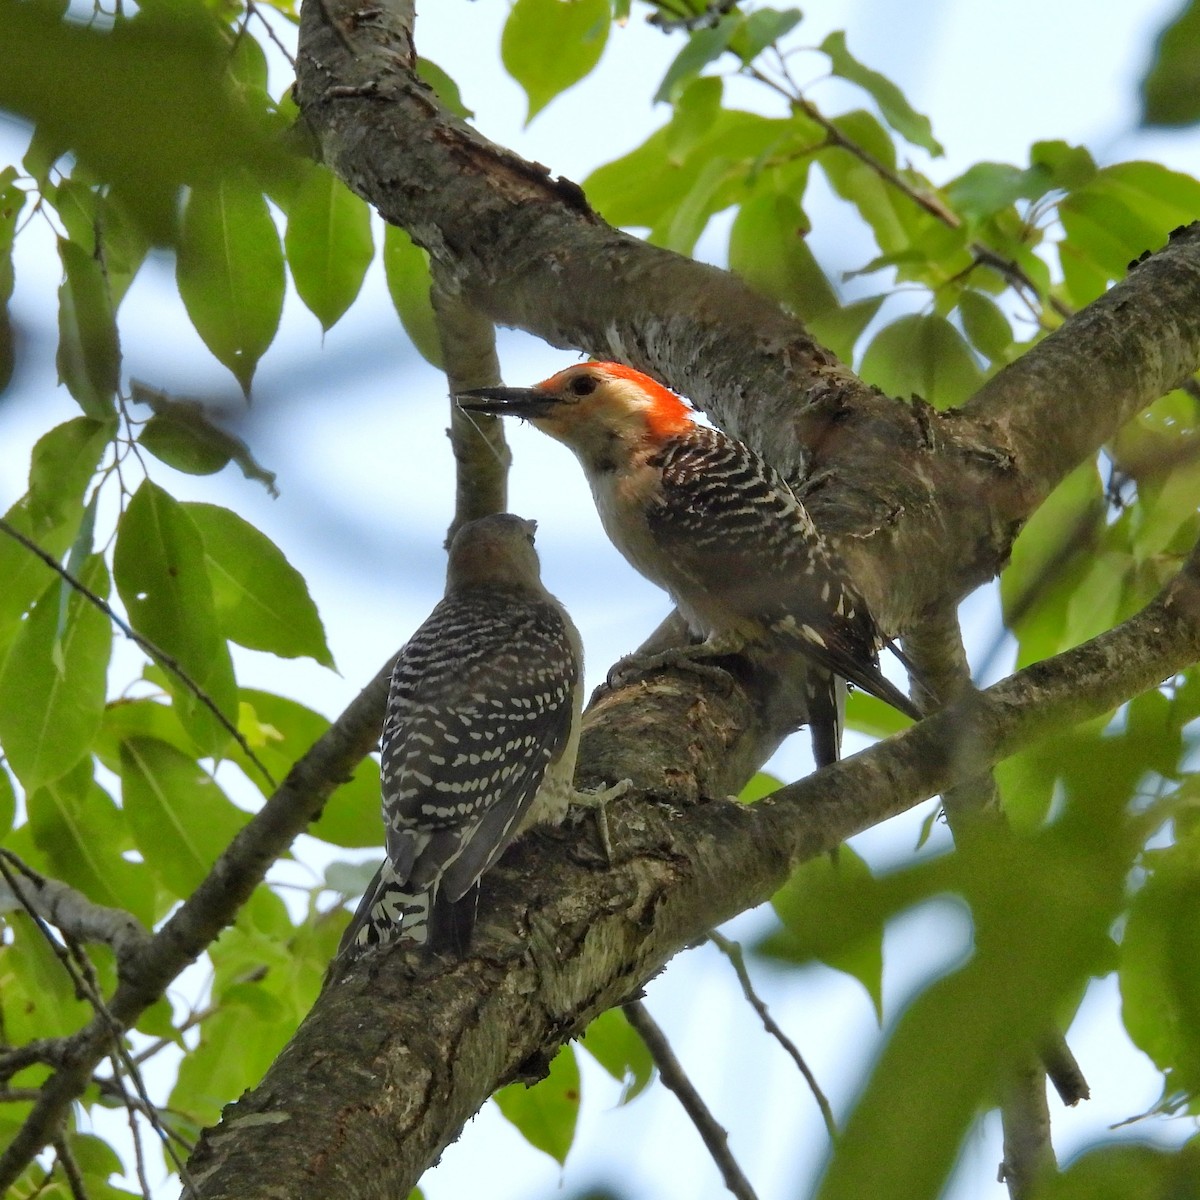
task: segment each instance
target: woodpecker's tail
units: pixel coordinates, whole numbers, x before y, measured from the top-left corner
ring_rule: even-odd
[[[390,860],[385,859],[367,888],[339,943],[338,956],[356,955],[370,948],[399,942],[432,952],[447,950],[461,956],[468,948],[476,918],[478,883],[471,887],[459,900],[451,902],[440,892],[437,881],[425,889],[414,888],[397,875]]]

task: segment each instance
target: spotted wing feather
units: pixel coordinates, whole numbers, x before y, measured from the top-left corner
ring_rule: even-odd
[[[343,942],[364,944],[401,938],[419,944],[430,942],[430,929],[438,925],[436,908],[468,898],[480,876],[507,847],[536,795],[549,765],[560,756],[569,737],[579,670],[563,620],[553,605],[486,590],[461,592],[441,602],[403,650],[394,670],[382,738],[381,773],[387,856],[369,904],[366,896]]]
[[[647,516],[650,530],[663,552],[689,579],[684,590],[703,591],[711,608],[731,614],[784,639],[795,639],[808,658],[916,718],[919,710],[879,671],[878,652],[882,639],[866,606],[848,582],[844,568],[782,476],[744,444],[713,429],[697,427],[685,437],[669,440],[652,462],[662,473],[662,494]]]

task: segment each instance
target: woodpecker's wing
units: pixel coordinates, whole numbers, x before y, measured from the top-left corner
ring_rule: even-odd
[[[564,622],[552,603],[505,594],[493,589],[466,590],[442,601],[404,649],[394,671],[382,739],[381,773],[388,854],[397,874],[411,886],[440,886],[449,901],[460,899],[504,849],[536,795],[549,764],[562,754],[570,735],[579,669]]]
[[[782,477],[748,447],[718,430],[697,426],[685,437],[670,439],[649,463],[661,470],[662,494],[647,512],[648,525],[664,556],[688,577],[680,593],[704,593],[714,607],[783,638],[796,639],[809,658],[918,720],[920,714],[910,700],[883,676],[878,667],[879,634],[867,607],[845,578],[844,569]]]

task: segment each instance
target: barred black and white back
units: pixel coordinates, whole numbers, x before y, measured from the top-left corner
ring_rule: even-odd
[[[542,589],[534,575],[533,586],[505,586],[490,582],[459,587],[441,601],[402,651],[394,669],[381,743],[382,804],[387,856],[344,935],[341,949],[401,941],[431,949],[463,946],[473,923],[478,880],[522,829],[538,821],[560,819],[569,801],[577,743],[581,660],[577,633],[559,604]]]
[[[827,712],[842,708],[831,674],[844,678],[918,720],[920,710],[880,672],[877,655],[884,641],[867,607],[852,586],[838,558],[781,475],[745,444],[716,429],[695,425],[685,435],[667,440],[647,462],[661,473],[661,493],[648,509],[647,522],[660,551],[658,561],[671,563],[682,579],[662,580],[693,627],[706,634],[714,630],[736,630],[751,644],[767,632],[783,643],[794,639],[817,668],[809,684],[810,696]]]

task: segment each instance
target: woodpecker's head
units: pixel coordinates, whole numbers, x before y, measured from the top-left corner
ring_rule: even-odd
[[[621,364],[606,362],[591,362],[572,366],[529,388],[486,388],[457,395],[459,406],[471,411],[527,417],[539,429],[571,447],[584,463],[600,469],[610,469],[642,447],[654,447],[686,430],[692,425],[692,411],[681,398],[644,374]]]
[[[497,586],[540,590],[540,565],[534,546],[535,521],[524,519],[509,513],[500,513],[479,518],[464,525],[457,531],[450,546],[447,570],[447,592],[474,586]]]

